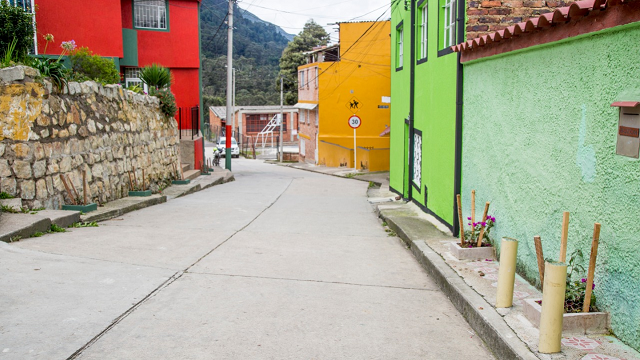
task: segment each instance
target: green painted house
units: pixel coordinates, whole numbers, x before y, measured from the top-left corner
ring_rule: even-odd
[[[465,2],[453,0],[408,0],[392,2],[392,62],[391,75],[392,83],[390,187],[394,192],[415,203],[426,212],[432,214],[456,233],[458,228],[456,218],[455,197],[460,187],[461,108],[460,104],[461,68],[457,55],[450,47],[463,41],[465,29],[464,16],[456,16],[465,12]]]

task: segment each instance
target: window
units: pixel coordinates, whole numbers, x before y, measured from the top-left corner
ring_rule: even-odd
[[[262,131],[276,114],[252,114],[246,116],[246,133],[258,133]],[[287,126],[288,114],[285,113],[284,116],[283,128],[286,132]],[[279,131],[279,126],[276,126],[275,130]]]
[[[302,110],[300,116],[301,114],[301,118],[300,122],[304,124],[306,121],[305,114],[306,114],[305,110]]]
[[[449,47],[455,45],[455,41],[456,7],[456,0],[440,0],[441,6],[439,17],[440,45],[440,49],[444,49]]]
[[[415,129],[414,138],[414,147],[413,152],[414,150],[413,167],[413,180],[414,184],[420,188],[421,184],[421,172],[422,154],[421,150],[422,150],[421,132]]]
[[[301,137],[299,142],[300,144],[300,155],[305,156],[305,152],[306,148],[305,139]]]
[[[299,87],[302,88],[303,88],[305,84],[304,71],[300,71],[299,74]]]
[[[426,1],[423,0],[418,3],[419,29],[418,30],[419,38],[419,42],[418,46],[419,52],[419,56],[418,60],[423,60],[427,58],[427,42],[428,28],[427,24],[428,20],[428,10]]]
[[[133,0],[134,8],[134,25],[136,28],[153,29],[158,29],[167,30],[167,11],[166,0]]]
[[[34,30],[36,30],[35,21],[35,15],[33,11],[35,7],[34,0],[8,0],[9,5],[21,8],[25,12],[33,14],[33,18]],[[28,53],[37,55],[37,31],[34,31],[34,43]],[[4,51],[4,49],[1,50]]]
[[[137,85],[143,88],[145,92],[148,92],[148,88],[146,84],[144,84],[140,78],[140,68],[134,67],[128,67],[124,69],[125,87],[128,87],[133,85]]]
[[[310,70],[308,70],[305,72],[306,76],[306,84],[308,90],[309,87],[309,74]]]
[[[318,86],[318,81],[319,83],[318,74],[318,67],[313,68],[315,69],[315,74],[314,81],[315,87],[317,90]]]
[[[403,64],[403,39],[404,35],[403,26],[403,22],[400,22],[396,28],[396,71],[402,70]]]

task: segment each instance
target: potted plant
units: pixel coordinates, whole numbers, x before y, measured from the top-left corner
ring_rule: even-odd
[[[583,312],[584,305],[588,281],[585,275],[585,270],[582,265],[583,259],[583,252],[579,249],[571,254],[567,267],[567,271],[563,323],[563,331],[586,334],[595,333],[606,333],[608,328],[608,314],[604,312],[599,312],[596,303],[596,296],[591,292],[589,308],[589,312]],[[526,299],[524,302],[524,311],[525,315],[534,326],[539,327],[540,323],[542,299]],[[595,289],[595,283],[592,283],[591,290]]]
[[[450,251],[458,260],[464,260],[495,259],[493,243],[491,236],[491,231],[496,222],[496,218],[488,214],[490,203],[486,202],[483,215],[482,220],[475,222],[475,190],[472,191],[471,204],[472,209],[470,217],[467,217],[469,228],[465,230],[462,219],[462,211],[460,195],[457,196],[459,222],[460,224],[460,238],[456,241],[450,243]]]

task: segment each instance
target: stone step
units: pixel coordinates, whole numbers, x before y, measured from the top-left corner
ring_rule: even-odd
[[[183,175],[185,180],[190,179],[188,180],[193,180],[199,176],[201,175],[200,170],[186,170],[188,171],[184,171]]]
[[[182,169],[183,173],[187,171],[191,170],[191,168],[190,164],[181,164]]]

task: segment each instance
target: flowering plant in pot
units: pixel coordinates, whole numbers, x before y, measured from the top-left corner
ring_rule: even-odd
[[[468,217],[469,222],[466,224],[472,227],[468,230],[464,230],[465,243],[460,245],[463,248],[472,248],[477,247],[478,240],[482,233],[481,247],[493,247],[493,241],[490,235],[491,230],[494,226],[496,222],[496,218],[488,214],[485,221],[472,222],[472,218]],[[482,231],[484,228],[484,232]]]

